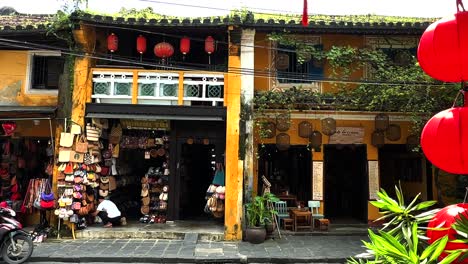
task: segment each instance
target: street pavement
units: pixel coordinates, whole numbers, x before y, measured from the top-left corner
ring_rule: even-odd
[[[233,242],[223,241],[219,242],[201,241],[190,239],[181,240],[147,239],[106,239],[50,240],[36,245],[30,262],[65,263],[202,263],[345,263],[348,258],[365,252],[361,241],[368,238],[364,236],[340,236],[326,235],[324,236],[284,236],[280,239],[270,239],[261,244],[251,244],[247,242]]]

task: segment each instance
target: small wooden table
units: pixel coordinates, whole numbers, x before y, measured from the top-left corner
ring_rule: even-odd
[[[296,233],[298,229],[308,229],[311,231],[313,230],[312,213],[311,211],[298,209],[292,209],[291,212],[294,222],[294,230]],[[303,218],[305,224],[298,224],[298,219],[300,219]]]

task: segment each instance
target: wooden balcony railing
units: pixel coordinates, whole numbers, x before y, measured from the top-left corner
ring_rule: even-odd
[[[92,98],[95,103],[149,104],[158,105],[195,105],[200,104],[216,106],[222,106],[224,102],[224,74],[208,72],[186,72],[139,70],[108,69],[101,68],[97,69],[92,69]]]

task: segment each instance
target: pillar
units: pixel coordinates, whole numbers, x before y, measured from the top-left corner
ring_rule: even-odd
[[[242,172],[243,162],[239,160],[239,135],[240,107],[241,74],[235,73],[241,65],[240,57],[238,51],[238,46],[233,43],[230,35],[229,48],[229,52],[227,82],[227,90],[225,100],[225,105],[227,108],[226,133],[226,161],[225,168],[226,185],[225,208],[225,240],[240,240],[242,237],[241,219],[242,215],[242,197],[243,177]],[[229,30],[233,30],[232,26]]]
[[[241,66],[242,70],[241,83],[241,93],[243,102],[241,111],[243,112],[242,116],[245,128],[243,139],[245,139],[239,144],[244,144],[244,165],[243,172],[244,190],[243,188],[245,202],[249,200],[253,189],[254,167],[254,159],[255,155],[254,150],[254,124],[252,115],[253,111],[254,83],[254,51],[255,29],[243,29],[241,37]]]

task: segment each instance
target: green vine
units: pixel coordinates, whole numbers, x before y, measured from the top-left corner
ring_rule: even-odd
[[[274,116],[286,110],[288,112],[300,110],[321,110],[328,109],[332,110],[397,112],[402,112],[410,114],[413,124],[413,133],[419,135],[424,124],[432,115],[451,106],[459,89],[458,85],[442,83],[431,78],[424,73],[419,66],[415,56],[406,51],[398,62],[382,50],[365,48],[358,48],[347,46],[333,46],[328,50],[316,50],[313,46],[287,34],[273,33],[268,37],[282,45],[286,45],[295,48],[299,63],[303,63],[307,59],[314,58],[325,59],[329,68],[328,80],[338,89],[338,93],[328,94],[321,93],[298,87],[292,87],[284,91],[270,91],[256,93],[254,101],[257,117],[255,123],[261,139],[270,132],[265,129],[264,123],[268,121],[268,117]],[[364,68],[370,73],[368,78],[352,79],[351,76],[362,75]]]

